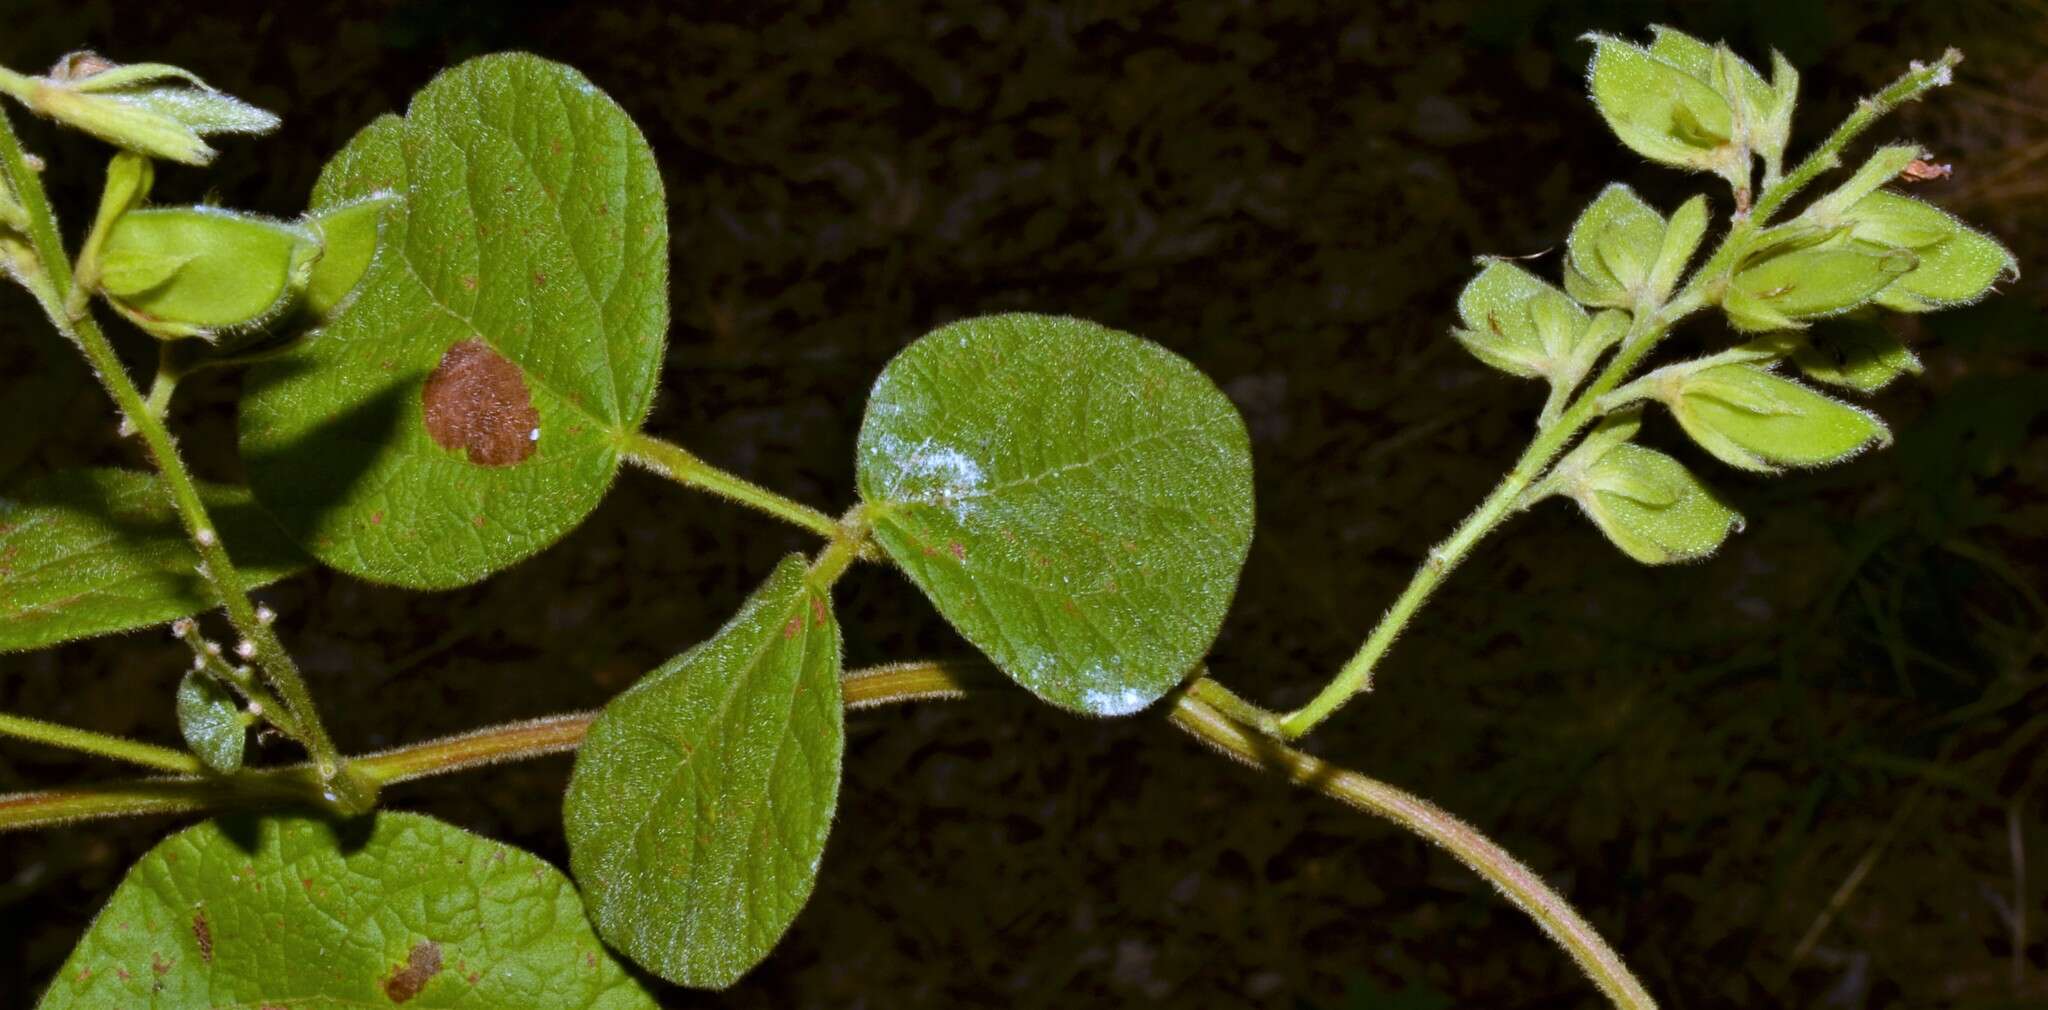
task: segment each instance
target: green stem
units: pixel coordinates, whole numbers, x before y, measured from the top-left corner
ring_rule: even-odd
[[[160,342],[159,347],[159,365],[145,400],[145,409],[153,416],[161,420],[167,418],[171,400],[183,373],[176,367],[174,346],[173,342]]]
[[[6,713],[0,713],[0,734],[46,745],[126,762],[151,769],[183,775],[198,775],[204,771],[203,765],[192,754],[155,745]]]
[[[782,496],[709,464],[682,447],[642,432],[633,432],[626,437],[624,448],[629,460],[651,471],[685,486],[703,490],[753,508],[829,539],[838,539],[843,531],[839,522],[823,512]]]
[[[218,645],[208,641],[200,631],[197,621],[187,618],[173,623],[173,633],[184,641],[194,654],[200,670],[231,687],[259,709],[261,717],[291,739],[302,739],[304,734],[290,710],[256,678],[248,667],[231,664],[222,656]]]
[[[271,628],[260,621],[167,429],[152,412],[90,312],[73,320],[63,306],[73,283],[54,217],[38,176],[30,170],[8,116],[0,111],[0,164],[30,219],[30,238],[46,280],[36,292],[54,326],[80,349],[123,415],[126,425],[140,436],[161,473],[166,490],[202,560],[199,570],[221,601],[230,621],[246,645],[246,657],[264,671],[303,732],[299,739],[312,757],[337,810],[358,811],[371,801],[364,784],[345,774],[344,763],[321,722],[303,678]]]
[[[1299,739],[1357,694],[1370,689],[1373,670],[1441,581],[1478,543],[1527,502],[1522,496],[1583,427],[1605,413],[1601,400],[1626,378],[1672,325],[1707,304],[1716,303],[1748,239],[1797,192],[1822,173],[1840,164],[1840,152],[1885,113],[1931,89],[1947,83],[1962,54],[1952,48],[1933,64],[1913,69],[1858,107],[1811,155],[1765,191],[1678,295],[1658,311],[1636,316],[1619,352],[1552,425],[1542,428],[1493,492],[1429,556],[1356,653],[1309,703],[1281,718],[1278,728],[1285,739]]]
[[[1259,769],[1275,772],[1291,781],[1365,813],[1383,818],[1441,847],[1491,883],[1566,950],[1615,1006],[1629,1010],[1654,1010],[1656,1004],[1613,949],[1561,896],[1547,886],[1542,879],[1472,827],[1424,800],[1388,784],[1328,763],[1289,747],[1229,716],[1191,691],[1179,696],[1169,717],[1174,724],[1217,752]]]

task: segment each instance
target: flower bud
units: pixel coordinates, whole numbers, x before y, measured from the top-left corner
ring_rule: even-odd
[[[86,51],[64,56],[45,78],[30,78],[0,69],[0,91],[7,91],[37,113],[131,151],[151,157],[195,165],[207,165],[216,153],[201,137],[227,133],[264,134],[278,127],[278,117],[213,89],[188,71],[163,64],[117,65]]]
[[[288,308],[305,288],[321,253],[320,241],[304,226],[205,207],[136,209],[120,217],[108,231],[99,259],[99,289],[116,309],[150,334],[166,339],[198,336],[212,341],[221,332],[256,327]]]

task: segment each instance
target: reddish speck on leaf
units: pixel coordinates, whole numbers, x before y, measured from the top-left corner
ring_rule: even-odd
[[[174,962],[167,961],[160,952],[152,951],[151,967],[154,974],[160,977],[168,974]]]
[[[520,463],[533,454],[537,443],[531,435],[540,425],[522,370],[478,339],[468,339],[451,346],[426,381],[422,394],[423,415],[429,436],[439,447],[464,454],[469,462],[487,466],[506,466]]]
[[[794,615],[786,622],[782,629],[782,634],[786,641],[792,639],[803,629],[802,615]]]
[[[948,543],[948,549],[955,559],[961,561],[965,561],[965,549],[963,544],[957,541],[953,541]]]
[[[826,606],[822,598],[814,596],[811,600],[811,611],[814,627],[822,627],[827,623],[829,616]]]
[[[422,940],[410,949],[406,964],[395,968],[383,981],[384,994],[394,1003],[404,1003],[419,995],[431,979],[442,971],[442,957],[439,945],[431,941]]]
[[[382,511],[375,511],[370,518],[370,521],[373,526],[382,526],[384,515]]]
[[[192,922],[192,928],[202,961],[210,964],[213,958],[213,939],[209,923],[203,911],[195,913]]]

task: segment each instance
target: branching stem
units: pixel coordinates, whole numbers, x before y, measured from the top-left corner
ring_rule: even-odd
[[[7,114],[0,110],[0,167],[29,218],[29,237],[40,266],[39,281],[31,287],[57,330],[77,345],[120,410],[126,426],[140,436],[163,477],[163,484],[202,562],[200,572],[221,602],[231,623],[249,647],[249,659],[265,672],[302,732],[299,739],[313,759],[333,807],[343,810],[364,809],[371,800],[345,771],[340,754],[327,734],[297,667],[270,627],[260,619],[163,421],[152,412],[90,312],[75,319],[64,309],[73,283],[55,219],[38,175],[31,170]]]
[[[1603,415],[1601,400],[1634,370],[1670,327],[1705,305],[1716,303],[1749,238],[1806,185],[1822,173],[1841,164],[1840,153],[1884,114],[1931,89],[1948,83],[1961,54],[1952,48],[1933,64],[1917,66],[1858,107],[1812,154],[1766,189],[1747,214],[1741,217],[1679,295],[1657,310],[1637,314],[1618,352],[1590,385],[1581,390],[1553,423],[1543,426],[1501,482],[1443,543],[1434,548],[1355,654],[1309,703],[1279,719],[1279,735],[1290,740],[1302,737],[1357,694],[1368,690],[1377,664],[1448,573],[1482,540],[1527,502],[1523,495],[1585,426]]]

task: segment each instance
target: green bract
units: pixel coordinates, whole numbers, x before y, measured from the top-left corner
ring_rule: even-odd
[[[1998,242],[1968,227],[1938,208],[1911,198],[1881,190],[1863,197],[1843,214],[1854,237],[1865,242],[1911,249],[1917,265],[1874,297],[1878,304],[1897,311],[1924,312],[1974,301],[1983,296],[2001,277],[2017,276],[2017,262]]]
[[[380,227],[384,212],[399,200],[395,195],[374,194],[357,201],[333,207],[319,213],[308,215],[305,223],[321,243],[324,251],[311,272],[304,291],[304,309],[315,317],[324,318],[344,307],[371,265],[378,246]]]
[[[1882,422],[1869,413],[1828,397],[1752,364],[1728,364],[1699,369],[1676,368],[1668,381],[1657,384],[1658,394],[1694,441],[1731,466],[1768,473],[1782,466],[1816,466],[1840,461],[1875,443],[1888,442],[1890,436]]]
[[[180,731],[188,746],[208,768],[221,773],[231,773],[242,768],[248,726],[237,698],[233,691],[205,671],[189,670],[183,675],[176,693],[176,708]]]
[[[110,228],[100,252],[99,287],[116,309],[145,331],[161,338],[200,337],[210,339],[220,332],[254,328],[277,316],[293,303],[311,275],[322,250],[318,237],[304,226],[205,207],[137,209],[123,214]]]
[[[1609,540],[1626,553],[1644,564],[1662,564],[1698,559],[1712,554],[1731,531],[1741,528],[1741,517],[1724,505],[1678,461],[1658,452],[1628,442],[1611,447],[1585,470],[1567,492]]]
[[[840,686],[840,635],[825,588],[813,584],[800,557],[790,556],[716,635],[656,670],[610,703],[591,728],[578,756],[563,808],[572,866],[600,933],[635,962],[671,981],[699,987],[728,987],[765,956],[798,914],[812,889],[836,804],[844,739]]]
[[[182,530],[158,477],[108,468],[53,473],[0,494],[0,652],[39,648],[69,640],[139,628],[187,616],[218,605],[196,568],[201,561]],[[199,490],[247,588],[261,586],[305,568],[307,559],[255,504],[246,488],[201,484]]]
[[[212,89],[189,71],[162,64],[117,65],[88,52],[68,54],[44,79],[29,79],[10,74],[0,77],[0,89],[10,92],[38,113],[139,154],[194,165],[208,164],[217,153],[200,138],[215,134],[263,134],[280,125],[276,116]]]
[[[597,941],[569,881],[538,857],[425,817],[385,813],[342,825],[297,816],[209,821],[166,838],[132,868],[37,1005],[43,1010],[330,1008],[383,1008],[402,1005],[409,1010],[652,1010],[657,1005]]]
[[[1626,332],[1628,316],[1614,311],[1591,317],[1570,297],[1516,265],[1496,259],[1489,262],[1459,296],[1458,311],[1465,325],[1452,333],[1470,351],[1487,364],[1518,376],[1547,378],[1555,387],[1568,388],[1576,384],[1596,357]],[[1599,242],[1589,235],[1585,246],[1589,259]],[[1640,230],[1631,225],[1621,231]]]
[[[1618,183],[1607,187],[1578,218],[1568,240],[1563,286],[1573,299],[1583,304],[1633,310],[1646,302],[1656,304],[1668,297],[1698,245],[1708,220],[1705,197],[1696,197],[1680,207],[1669,223],[1626,186]]]
[[[1822,324],[1790,347],[1790,358],[1805,376],[1814,380],[1867,393],[1881,389],[1902,374],[1919,374],[1924,370],[1917,356],[1883,326],[1867,320],[1842,320]]]
[[[1908,250],[1837,239],[1772,255],[1738,270],[1721,302],[1732,324],[1739,330],[1755,332],[1797,328],[1807,320],[1843,313],[1865,303],[1920,264],[1919,256]]]
[[[440,75],[417,96],[406,118],[386,116],[365,129],[327,167],[314,194],[312,218],[322,229],[336,224],[336,212],[384,192],[403,198],[384,211],[381,245],[354,296],[312,339],[252,371],[242,413],[242,449],[257,496],[323,562],[365,578],[420,588],[465,584],[528,557],[575,526],[599,501],[620,464],[620,440],[639,427],[651,403],[667,325],[667,229],[661,180],[646,142],[624,112],[580,74],[534,56],[503,55],[475,59]],[[361,260],[361,218],[355,218],[350,258]]]
[[[1720,174],[1740,187],[1747,187],[1748,153],[1737,140],[1736,116],[1727,99],[1702,77],[1644,48],[1617,39],[1595,35],[1596,50],[1589,73],[1591,93],[1598,110],[1626,147],[1662,164]]]
[[[1189,362],[1154,344],[1080,320],[1018,314],[973,319],[943,327],[912,343],[887,366],[873,387],[858,440],[857,478],[875,538],[953,625],[1011,677],[1048,702],[1085,715],[1120,715],[1142,709],[1182,682],[1207,651],[1227,610],[1253,534],[1252,469],[1247,431],[1233,404]]]

